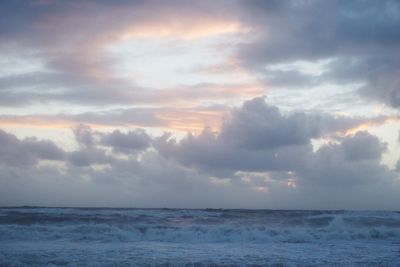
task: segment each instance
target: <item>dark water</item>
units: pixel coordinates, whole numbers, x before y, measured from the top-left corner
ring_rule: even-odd
[[[268,210],[200,210],[170,209],[102,209],[48,208],[0,208],[0,266],[246,266],[250,265],[257,266],[400,266],[400,212],[367,211],[290,211]]]

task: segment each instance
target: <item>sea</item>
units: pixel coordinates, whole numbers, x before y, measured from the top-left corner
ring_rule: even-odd
[[[400,266],[400,212],[392,211],[320,211],[206,209],[136,209],[114,208],[60,208],[20,207],[18,208],[0,208],[0,266]]]

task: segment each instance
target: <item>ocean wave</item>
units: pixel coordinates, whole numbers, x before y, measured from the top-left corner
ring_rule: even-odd
[[[400,240],[400,214],[396,212],[358,212],[336,211],[265,211],[233,210],[179,210],[101,209],[0,209],[0,233],[3,243],[7,240],[64,240],[80,242],[90,241],[103,242],[131,242],[148,241],[186,243],[228,243],[235,242],[258,243],[275,242],[306,243],[318,241],[347,240]]]

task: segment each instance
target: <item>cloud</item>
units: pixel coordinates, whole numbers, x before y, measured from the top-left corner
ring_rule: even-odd
[[[321,81],[319,75],[313,75],[300,72],[302,71],[292,70],[265,70],[263,72],[263,76],[262,80],[265,85],[270,87],[285,88],[311,88],[316,85],[320,84]]]
[[[90,126],[81,124],[74,127],[73,130],[76,140],[81,149],[67,153],[69,162],[76,166],[82,167],[97,164],[103,165],[112,164],[119,160],[113,156],[113,153],[120,154],[119,153],[130,155],[145,151],[150,146],[152,139],[143,129],[136,129],[124,133],[119,130],[115,130],[110,133],[105,133],[97,131],[93,131]],[[112,154],[108,153],[107,148],[112,148]]]
[[[241,48],[243,59],[252,64],[270,64],[274,62],[285,62],[299,60],[311,60],[347,54],[362,55],[380,48],[385,47],[392,51],[397,50],[393,45],[398,43],[400,39],[397,29],[399,23],[398,14],[400,7],[398,1],[388,1],[375,2],[371,1],[353,1],[349,3],[345,1],[325,2],[315,1],[302,2],[290,1],[275,6],[261,4],[260,1],[247,1],[241,2],[248,12],[246,18],[259,32],[260,38],[255,42]],[[384,15],[384,20],[378,19]]]
[[[9,1],[0,3],[0,104],[3,108],[0,123],[2,127],[70,127],[78,145],[75,151],[67,151],[53,142],[35,137],[20,139],[10,133],[0,130],[0,203],[79,205],[168,206],[261,207],[308,207],[329,208],[368,207],[389,208],[399,201],[398,175],[381,162],[388,145],[366,131],[368,127],[385,123],[390,118],[386,116],[368,117],[340,116],[314,111],[284,111],[261,98],[255,98],[228,112],[228,105],[267,93],[276,88],[303,89],[312,88],[319,92],[306,101],[317,103],[325,85],[335,84],[335,90],[356,86],[363,99],[385,104],[397,110],[400,106],[399,58],[400,31],[400,3],[394,0],[316,1],[181,1],[120,1]],[[188,50],[197,42],[217,61],[206,66],[196,61],[190,69],[194,80],[191,84],[164,86],[161,82],[158,89],[140,85],[140,73],[129,73],[129,79],[110,69],[117,63],[111,51],[116,43],[147,39],[184,43]],[[137,127],[150,127],[192,132],[181,138],[168,134],[156,137]],[[152,78],[162,81],[166,73],[155,72]],[[98,126],[112,127],[114,132],[102,132]],[[240,75],[240,83],[231,81],[232,73]],[[153,60],[164,60],[150,49]],[[71,200],[71,191],[77,197]],[[124,131],[115,129],[124,126]]]
[[[39,103],[67,102],[65,103],[94,105],[143,104],[165,102],[184,101],[189,98],[194,100],[202,90],[197,89],[198,93],[194,95],[188,94],[189,88],[185,90],[173,89],[162,91],[142,87],[129,79],[121,78],[111,73],[110,66],[115,63],[108,50],[111,45],[129,39],[154,38],[193,39],[223,34],[241,32],[241,23],[227,12],[221,13],[220,9],[233,5],[224,1],[210,2],[196,1],[189,4],[178,0],[167,4],[161,1],[117,1],[112,4],[104,2],[77,2],[73,3],[55,1],[42,6],[33,1],[17,3],[2,3],[0,27],[2,33],[0,44],[5,55],[21,56],[22,51],[31,50],[44,64],[40,70],[10,75],[0,76],[0,105],[21,106]],[[209,93],[215,91],[216,97],[221,99],[219,89],[212,90],[208,89]],[[212,97],[210,94],[203,94],[200,98]]]
[[[244,102],[243,106],[239,109],[234,110],[230,118],[222,127],[221,134],[221,138],[225,140],[230,140],[240,146],[249,147],[258,149],[273,148],[282,146],[307,144],[311,141],[309,140],[344,132],[363,123],[364,119],[344,117],[345,116],[333,116],[328,114],[318,113],[293,112],[286,115],[281,113],[278,108],[267,104],[263,98],[255,98],[252,100]],[[371,121],[380,120],[380,118],[375,118]]]
[[[114,152],[130,154],[136,152],[134,151],[139,151],[147,149],[150,146],[151,138],[143,129],[135,129],[137,130],[126,132],[128,133],[123,133],[119,130],[115,130],[109,134],[102,135],[101,140],[101,144],[107,146],[112,147]]]
[[[4,164],[8,164],[14,166],[27,166],[36,164],[40,160],[64,160],[65,156],[65,152],[60,148],[56,145],[50,141],[44,140],[38,140],[37,138],[33,137],[22,140],[17,139],[14,135],[7,133],[0,129],[0,162]]]
[[[395,171],[400,172],[400,159],[399,159],[396,164],[395,169]]]
[[[155,148],[165,157],[172,158],[185,165],[212,172],[216,176],[239,171],[271,171],[276,172],[301,171],[311,164],[311,159],[315,156],[311,143],[312,139],[335,137],[341,132],[345,132],[369,120],[335,117],[325,114],[309,114],[302,112],[295,112],[283,115],[278,108],[267,104],[262,97],[245,102],[241,108],[233,110],[230,117],[224,123],[219,133],[213,132],[209,129],[205,129],[199,136],[189,135],[182,140],[178,141],[168,135],[158,138],[154,143]],[[372,154],[365,155],[371,157],[380,154],[381,144],[374,138],[367,135],[360,134],[357,139],[343,139],[348,158],[344,160],[356,159],[363,152]],[[360,147],[360,153],[351,151],[354,147]]]
[[[386,144],[381,142],[377,137],[365,132],[359,132],[354,135],[342,138],[339,143],[330,143],[319,148],[314,154],[307,167],[299,172],[301,179],[305,182],[309,182],[323,185],[344,187],[349,186],[357,186],[371,183],[388,182],[395,177],[393,173],[389,171],[388,167],[380,163],[382,154],[386,149]]]
[[[263,79],[267,85],[278,87],[314,86],[329,82],[341,84],[355,82],[364,84],[360,89],[360,94],[368,99],[380,101],[398,109],[400,92],[398,69],[400,35],[398,29],[400,25],[400,7],[399,2],[390,0],[382,1],[363,1],[333,1],[329,2],[313,1],[298,2],[294,1],[288,1],[284,3],[263,3],[263,1],[244,1],[240,3],[244,9],[242,19],[256,31],[256,38],[238,47],[238,58],[242,65],[255,72],[263,75]],[[298,61],[318,63],[324,60],[331,60],[332,64],[326,64],[319,75],[303,74],[297,71],[272,71],[265,68],[279,64],[291,64]]]
[[[371,52],[371,54],[361,55],[362,56],[357,55],[340,57],[327,64],[327,71],[320,76],[320,81],[329,81],[341,84],[345,84],[358,83],[362,84],[359,88],[359,94],[369,100],[384,103],[391,107],[398,108],[400,104],[400,87],[399,72],[400,66],[397,55],[397,51],[388,48],[382,47],[383,53]]]
[[[101,149],[91,148],[86,148],[68,153],[68,159],[73,165],[81,167],[89,166],[93,164],[106,164],[112,161],[112,157],[107,156],[105,151]]]
[[[391,208],[392,201],[396,200],[396,184],[395,173],[379,162],[387,146],[380,140],[367,132],[358,132],[351,136],[335,135],[336,130],[344,131],[358,123],[325,115],[296,112],[284,114],[276,107],[267,104],[261,97],[245,102],[241,108],[234,109],[219,133],[206,128],[200,135],[189,135],[178,141],[167,134],[157,137],[151,137],[142,129],[133,129],[126,131],[101,132],[84,125],[78,125],[72,129],[79,146],[76,151],[64,151],[50,142],[30,138],[21,140],[10,134],[1,131],[0,139],[2,146],[0,165],[0,201],[5,205],[22,205],[27,204],[45,205],[51,201],[54,205],[163,207],[218,207],[323,208],[364,207]],[[331,134],[332,142],[320,146],[315,152],[310,140]],[[371,193],[372,184],[383,194],[377,203],[367,202],[370,197],[379,193]],[[333,202],[338,196],[339,189],[342,196],[341,201]],[[354,201],[354,196],[364,200],[365,204]],[[39,162],[43,159],[54,159],[57,165],[50,161]],[[70,198],[70,192],[74,192],[74,199]],[[311,197],[320,204],[310,202]],[[313,130],[306,132],[302,127]],[[273,139],[277,143],[271,143],[269,139]],[[287,128],[289,121],[292,128]],[[324,195],[318,194],[322,190]]]
[[[82,124],[80,124],[73,128],[74,135],[76,140],[78,144],[84,147],[92,147],[94,144],[95,143],[94,138],[92,134],[91,129],[89,126]]]
[[[139,85],[140,79],[135,79],[135,83],[111,74],[109,67],[113,62],[107,55],[107,47],[114,43],[131,38],[172,36],[176,38],[198,38],[231,32],[246,40],[235,44],[226,44],[236,51],[228,59],[258,78],[268,87],[299,88],[313,87],[327,83],[362,83],[360,94],[369,99],[383,102],[395,108],[399,108],[399,67],[398,46],[400,39],[398,32],[400,7],[398,1],[337,1],[331,2],[309,1],[304,2],[290,1],[283,3],[256,1],[198,1],[187,3],[177,0],[166,4],[161,1],[117,1],[112,3],[98,2],[53,2],[42,6],[34,2],[2,3],[1,21],[2,36],[0,43],[6,54],[19,55],[29,47],[45,66],[42,70],[0,77],[0,95],[0,104],[10,106],[22,106],[37,103],[65,103],[95,105],[122,105],[167,103],[219,99],[239,92],[235,85],[227,86],[215,85],[208,89],[203,86],[188,86],[182,89],[153,90]],[[298,69],[292,70],[275,70],[270,68],[277,64],[292,64],[298,61],[318,63],[324,60],[331,60],[322,68],[322,74],[310,74]],[[245,96],[256,93],[250,90]]]
[[[101,81],[89,80],[84,77],[75,69],[67,71],[55,71],[51,69],[18,74],[0,75],[0,105],[12,107],[22,107],[42,103],[48,104],[52,103],[63,104],[92,106],[116,106],[121,105],[128,106],[137,105],[170,106],[174,105],[185,106],[192,106],[212,101],[217,102],[226,101],[227,98],[234,100],[258,96],[265,91],[262,87],[254,83],[198,83],[186,85],[177,85],[172,87],[159,89],[155,88],[144,87],[122,78],[114,77],[110,77]]]
[[[400,71],[400,65],[393,65],[389,67],[382,67],[369,75],[366,85],[360,88],[360,93],[368,98],[377,100],[385,103],[395,108],[400,108],[400,77],[399,79]]]
[[[369,132],[361,131],[356,133],[353,137],[349,137],[345,138],[341,141],[344,151],[347,160],[353,161],[373,159],[377,159],[380,160],[382,152],[385,152],[387,148],[386,144],[381,143],[381,141],[375,136],[370,135]]]
[[[237,146],[229,140],[220,139],[219,136],[205,129],[199,136],[189,135],[178,143],[173,139],[168,139],[168,136],[164,136],[155,142],[156,149],[165,157],[174,159],[183,164],[189,167],[193,167],[219,177],[223,178],[227,175],[231,175],[236,171],[278,171],[299,168],[304,164],[304,156],[312,151],[311,145],[296,145],[264,150]]]
[[[16,127],[28,125],[41,128],[73,127],[77,124],[84,124],[93,126],[120,127],[162,127],[177,131],[192,132],[198,132],[202,130],[205,125],[217,129],[220,125],[221,119],[228,109],[228,107],[215,105],[216,106],[194,108],[192,107],[185,108],[173,107],[147,107],[119,108],[97,111],[98,112],[90,111],[74,114],[58,114],[50,115],[36,114],[26,115],[0,115],[0,127]]]

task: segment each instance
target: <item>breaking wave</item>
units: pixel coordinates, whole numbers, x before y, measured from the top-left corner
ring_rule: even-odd
[[[294,243],[306,243],[318,241],[347,240],[400,240],[400,213],[396,212],[328,211],[287,211],[227,210],[211,210],[129,209],[90,209],[30,208],[20,209],[2,208],[0,212],[0,235],[3,241],[8,240],[62,240],[78,242],[94,241],[99,242],[132,242],[147,241],[185,243],[232,243],[236,242],[251,243],[285,242]]]

